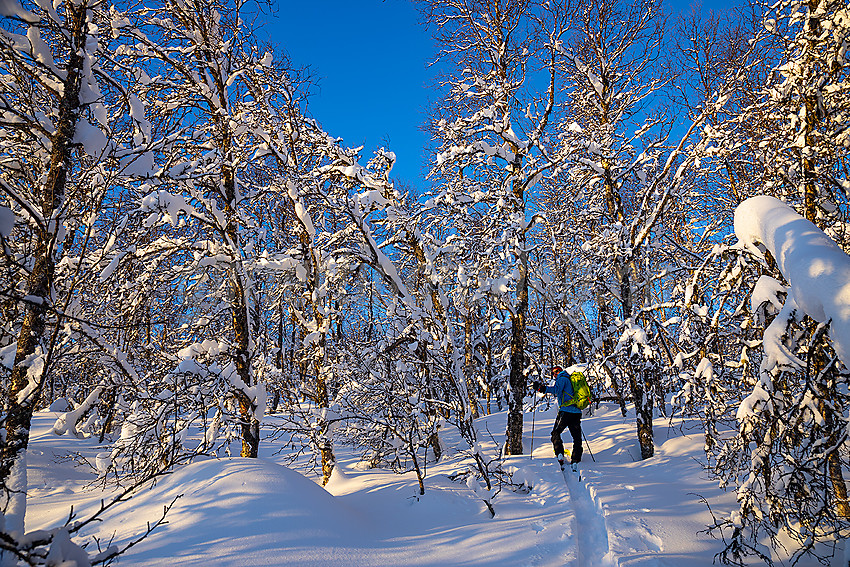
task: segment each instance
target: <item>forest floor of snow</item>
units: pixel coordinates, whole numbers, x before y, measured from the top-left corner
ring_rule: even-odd
[[[181,467],[106,513],[103,521],[82,534],[85,540],[97,535],[102,544],[125,544],[162,516],[163,508],[179,495],[162,526],[120,558],[117,565],[244,566],[497,566],[647,567],[710,566],[723,544],[704,532],[712,517],[706,502],[716,514],[727,514],[735,505],[734,490],[724,491],[706,477],[701,463],[703,438],[697,422],[658,418],[655,423],[656,455],[640,461],[633,412],[624,418],[616,405],[602,406],[581,422],[591,450],[585,449],[581,483],[570,473],[562,475],[553,456],[549,436],[556,411],[553,407],[525,417],[525,446],[530,449],[534,424],[533,453],[505,459],[505,467],[532,486],[531,491],[503,489],[491,499],[496,515],[492,518],[481,498],[484,488],[449,476],[470,469],[471,459],[450,448],[462,445],[452,432],[444,432],[444,443],[449,449],[439,462],[427,464],[424,496],[419,496],[415,475],[362,467],[351,449],[336,446],[338,465],[327,487],[282,464],[281,447],[268,439],[261,444],[261,459],[204,459]],[[97,476],[92,467],[79,466],[80,457],[93,463],[100,449],[95,440],[58,437],[50,431],[58,414],[42,411],[35,416],[28,456],[29,468],[28,531],[62,524],[72,507],[79,518],[96,509],[110,491],[90,485]],[[504,438],[506,414],[502,411],[477,420],[486,450],[495,455]],[[847,567],[847,559],[835,557],[831,565]],[[801,567],[818,564],[813,561],[797,563]]]

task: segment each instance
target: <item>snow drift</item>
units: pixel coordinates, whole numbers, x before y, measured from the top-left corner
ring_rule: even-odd
[[[132,499],[132,517],[115,518],[107,522],[109,528],[115,529],[118,541],[139,531],[138,522],[155,518],[162,513],[163,506],[179,496],[167,517],[167,523],[156,529],[155,536],[140,543],[128,560],[134,565],[278,565],[286,556],[285,564],[316,565],[323,564],[331,548],[343,564],[358,565],[357,557],[369,556],[358,550],[353,558],[345,556],[364,544],[357,541],[367,520],[306,477],[282,465],[259,459],[231,458],[198,462],[181,468],[161,481],[154,490],[144,491]]]

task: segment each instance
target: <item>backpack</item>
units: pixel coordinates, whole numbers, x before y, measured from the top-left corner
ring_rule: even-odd
[[[570,376],[570,380],[572,385],[574,394],[573,397],[567,405],[574,405],[579,409],[584,409],[589,405],[591,393],[589,386],[583,373],[578,371],[572,373]]]

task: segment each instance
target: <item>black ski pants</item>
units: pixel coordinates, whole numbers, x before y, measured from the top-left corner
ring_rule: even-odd
[[[554,449],[556,455],[564,453],[564,446],[561,437],[564,429],[568,428],[573,440],[573,446],[570,460],[571,464],[580,462],[583,451],[582,442],[581,419],[581,413],[559,411],[557,415],[551,435],[551,439]]]

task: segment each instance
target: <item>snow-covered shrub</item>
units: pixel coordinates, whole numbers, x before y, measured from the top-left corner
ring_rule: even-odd
[[[770,562],[771,553],[763,545],[768,540],[773,548],[783,547],[795,558],[810,554],[822,557],[850,528],[850,512],[846,484],[848,450],[847,435],[850,395],[844,360],[848,306],[847,283],[850,279],[850,258],[814,224],[802,218],[791,208],[770,196],[749,199],[736,209],[735,231],[740,240],[734,248],[722,250],[733,259],[721,275],[718,297],[738,297],[734,311],[719,303],[713,318],[715,323],[699,368],[687,375],[688,388],[679,398],[699,408],[706,425],[706,450],[712,475],[736,489],[739,508],[717,519],[715,525],[728,545],[719,555],[722,560],[737,564],[752,553]],[[758,272],[773,268],[782,281]]]

